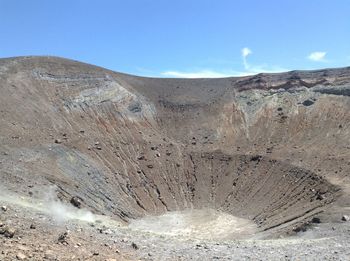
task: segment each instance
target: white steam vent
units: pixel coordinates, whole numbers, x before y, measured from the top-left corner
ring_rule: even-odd
[[[24,207],[31,208],[35,209],[39,211],[47,214],[57,221],[62,222],[70,220],[77,220],[85,222],[95,222],[99,217],[86,209],[78,209],[70,205],[64,203],[58,200],[56,193],[56,186],[51,186],[40,189],[44,192],[39,197],[33,198],[24,197],[8,191],[1,187],[0,194],[0,201]]]

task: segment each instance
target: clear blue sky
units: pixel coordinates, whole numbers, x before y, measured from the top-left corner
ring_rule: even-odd
[[[199,0],[95,0],[0,0],[0,57],[6,57],[26,55],[51,55],[69,58],[94,64],[118,71],[145,76],[220,76],[246,74],[268,71],[273,72],[296,69],[313,69],[327,67],[350,66],[350,0]]]

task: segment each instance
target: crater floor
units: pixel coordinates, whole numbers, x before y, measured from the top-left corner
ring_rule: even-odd
[[[160,235],[183,237],[189,239],[210,239],[215,240],[242,239],[254,234],[257,226],[251,221],[246,219],[238,218],[228,214],[210,209],[198,209],[196,210],[192,210],[168,212],[160,216],[148,216],[141,219],[132,220],[129,225],[130,229],[142,232],[148,232]]]

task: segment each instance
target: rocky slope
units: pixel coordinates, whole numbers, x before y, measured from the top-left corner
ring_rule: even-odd
[[[339,223],[342,215],[349,214],[350,126],[350,68],[328,69],[317,71],[296,71],[279,74],[261,74],[249,77],[214,79],[165,79],[145,78],[122,74],[79,62],[53,57],[19,57],[0,60],[0,185],[13,193],[35,199],[42,198],[42,189],[55,185],[60,200],[89,210],[98,215],[106,215],[123,224],[148,215],[158,215],[173,211],[193,209],[213,209],[255,222],[257,229],[251,236],[261,235],[262,238],[293,234],[304,229],[314,216],[321,218],[322,222]]]

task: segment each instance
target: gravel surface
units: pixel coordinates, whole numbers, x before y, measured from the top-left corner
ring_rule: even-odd
[[[350,222],[345,222],[334,224],[321,223],[313,226],[305,232],[301,232],[292,237],[269,240],[250,239],[246,240],[205,240],[193,239],[187,236],[169,236],[137,231],[131,229],[127,227],[119,227],[107,222],[96,221],[92,223],[76,220],[57,221],[55,217],[29,207],[24,207],[1,201],[1,205],[6,206],[8,210],[0,212],[3,226],[8,226],[17,230],[12,238],[8,238],[0,234],[0,260],[115,260],[259,260],[347,260],[350,254]],[[67,236],[60,239],[67,231]],[[17,256],[22,255],[26,258],[21,258]]]

